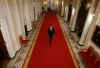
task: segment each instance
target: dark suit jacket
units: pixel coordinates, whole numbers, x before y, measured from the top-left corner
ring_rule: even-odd
[[[50,29],[49,27],[48,32],[49,37],[53,38],[51,37],[53,36],[55,32],[54,27],[51,31]]]

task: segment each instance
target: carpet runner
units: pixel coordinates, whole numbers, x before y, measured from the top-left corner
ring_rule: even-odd
[[[59,22],[57,18],[56,14],[51,13],[47,13],[44,17],[43,23],[39,32],[39,34],[37,38],[37,40],[35,44],[34,51],[33,49],[32,54],[30,58],[30,59],[26,68],[76,68],[71,55],[70,52],[70,51],[67,44],[66,45],[66,41],[65,41],[63,33],[59,24]],[[55,30],[55,35],[53,36],[53,40],[50,48],[49,39],[48,32],[48,28],[51,24],[54,28]]]

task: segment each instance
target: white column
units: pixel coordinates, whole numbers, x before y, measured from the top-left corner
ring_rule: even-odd
[[[71,16],[69,27],[71,28],[73,23],[73,19],[75,18],[75,12],[76,12],[75,8],[72,7],[72,11]]]
[[[62,6],[61,11],[61,16],[64,16],[64,1],[62,1],[62,5],[60,6]]]
[[[67,5],[65,8],[65,21],[69,20],[68,19],[68,10],[69,12],[68,7]]]
[[[71,25],[71,31],[75,31],[75,27],[77,22],[76,22],[78,14],[79,8],[80,7],[76,8],[76,9],[74,13],[73,21]]]
[[[25,11],[24,15],[25,14],[24,18],[26,22],[27,28],[28,31],[32,30],[32,25],[30,16],[29,12],[30,14],[29,3],[27,0],[25,0],[24,5],[24,13]]]
[[[24,5],[23,0],[16,0],[16,3],[17,7],[16,5],[18,13],[20,22],[20,29],[21,27],[20,31],[21,29],[21,34],[24,40],[26,36],[25,35],[24,21]]]
[[[20,36],[24,35],[23,34],[22,25],[20,19],[18,8],[16,1],[17,0],[14,1],[15,11],[15,15],[16,21],[15,19],[17,28],[18,34]]]
[[[77,22],[76,22],[79,11],[81,3],[81,1],[74,1],[73,3],[72,16],[74,17],[71,17],[70,25],[70,29],[71,31],[75,31],[75,29]],[[74,9],[75,9],[75,10],[74,11]]]
[[[16,51],[13,47],[14,44],[12,38],[11,33],[10,35],[9,31],[10,33],[8,25],[5,18],[0,18],[0,27],[4,40],[6,44],[5,44],[9,55],[11,58],[15,56]]]
[[[39,20],[38,19],[38,16],[37,5],[35,5],[35,21]]]
[[[93,19],[93,14],[91,9],[90,9],[86,20],[82,34],[80,39],[79,44],[82,44],[80,45],[84,44],[87,36],[88,30],[90,26]]]
[[[11,12],[13,11],[14,13],[13,9],[14,10],[16,9],[12,7],[14,6],[11,7],[12,4],[13,6],[13,2],[11,1],[9,1],[5,0],[6,4],[6,9],[5,7],[6,11],[7,17],[6,16],[7,23],[9,27],[9,31],[11,32],[9,32],[12,38],[14,43],[13,48],[14,46],[14,50],[18,51],[21,47],[20,43],[19,42],[19,38],[17,29],[16,25],[17,27],[15,19],[13,14],[16,14]],[[9,7],[9,5],[10,5],[10,6]]]
[[[33,3],[32,4],[32,16],[35,22],[36,21],[38,20],[38,15],[40,15],[41,9],[40,3],[35,2]]]
[[[35,20],[35,14],[33,13],[35,13],[34,9],[35,7],[35,3],[32,3],[32,18],[34,22]]]
[[[34,17],[33,10],[33,2],[34,1],[30,0],[29,9],[30,9],[29,13],[30,11],[30,18],[31,22],[34,21]]]

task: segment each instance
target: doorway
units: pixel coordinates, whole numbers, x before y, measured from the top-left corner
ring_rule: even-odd
[[[82,3],[79,10],[78,16],[76,21],[76,25],[75,29],[77,34],[79,37],[80,38],[85,24],[86,19],[88,14],[89,8],[87,8],[88,0],[82,0]]]

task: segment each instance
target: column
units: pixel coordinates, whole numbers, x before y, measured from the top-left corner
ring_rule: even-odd
[[[72,25],[74,21],[75,15],[76,10],[74,9],[76,8],[72,7],[72,11],[71,16],[69,27],[71,28]]]
[[[24,5],[23,0],[16,0],[17,7],[18,11],[17,9],[19,15],[20,23],[21,28],[20,26],[21,29],[21,34],[24,40],[25,40],[26,37],[25,34],[24,21]]]
[[[62,4],[61,7],[62,5],[61,10],[61,16],[64,16],[64,2],[62,0]]]
[[[13,58],[15,55],[16,51],[13,47],[14,43],[13,42],[12,37],[10,33],[9,28],[7,22],[5,18],[0,18],[0,28],[4,39],[7,50],[10,57],[11,58]]]
[[[75,31],[75,27],[77,22],[76,23],[77,17],[77,16],[79,12],[81,1],[76,1],[78,2],[74,1],[73,3],[75,11],[72,10],[72,14],[73,13],[72,15],[75,15],[71,18],[70,26],[71,30],[70,28],[71,31]]]
[[[93,15],[92,8],[90,8],[87,18],[85,24],[81,37],[79,43],[80,45],[84,44],[87,36],[88,30],[91,24],[93,19]]]
[[[76,9],[74,13],[73,20],[71,26],[71,31],[75,31],[76,22],[79,9],[79,7],[77,8]]]
[[[12,37],[13,42],[12,40],[13,44],[14,42],[13,47],[15,51],[18,51],[21,47],[19,40],[19,32],[17,28],[18,28],[18,22],[19,24],[18,20],[17,22],[15,21],[19,19],[15,19],[17,18],[16,11],[15,4],[13,0],[7,1],[9,0],[5,0],[6,4],[5,3],[6,7],[5,9],[6,11],[6,16],[7,14],[6,18],[9,29],[9,32],[11,36],[9,37]],[[16,17],[15,18],[15,16],[16,16]]]
[[[32,25],[30,16],[29,12],[30,13],[29,5],[29,1],[28,0],[24,0],[24,18],[26,23],[25,23],[27,26],[27,31],[31,31],[32,29]]]
[[[68,16],[68,6],[66,6],[65,9],[65,22],[67,22]]]

